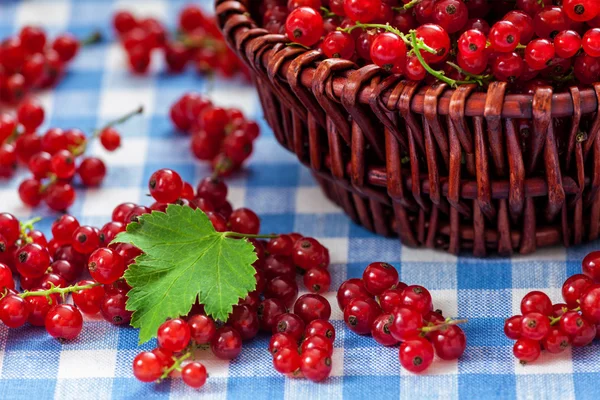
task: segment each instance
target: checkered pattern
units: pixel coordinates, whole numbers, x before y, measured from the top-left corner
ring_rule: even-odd
[[[104,44],[82,51],[57,90],[41,95],[48,117],[45,126],[78,127],[87,131],[143,103],[147,112],[121,127],[125,146],[115,154],[106,154],[95,144],[90,151],[103,157],[109,165],[109,175],[101,189],[78,189],[78,200],[71,210],[83,223],[100,225],[107,221],[113,206],[125,201],[147,203],[146,184],[151,173],[162,166],[177,169],[186,180],[194,183],[209,173],[206,167],[192,160],[187,139],[174,131],[167,116],[169,105],[186,90],[207,91],[217,104],[239,107],[262,123],[263,130],[250,165],[242,174],[230,179],[232,203],[253,208],[262,218],[263,232],[297,231],[320,239],[331,249],[333,288],[349,277],[359,277],[367,263],[377,260],[392,262],[400,271],[402,280],[430,288],[436,305],[448,315],[469,318],[464,328],[468,337],[468,347],[460,361],[446,362],[437,359],[429,371],[418,377],[399,368],[396,348],[383,348],[367,337],[360,337],[345,329],[332,292],[327,296],[334,306],[332,318],[337,330],[332,377],[322,384],[283,378],[272,369],[265,335],[245,345],[241,356],[231,362],[217,361],[207,352],[198,355],[209,369],[210,379],[201,391],[189,390],[177,378],[157,385],[138,383],[131,374],[131,361],[140,350],[153,348],[154,342],[138,348],[136,329],[115,327],[98,319],[86,321],[79,340],[62,344],[50,338],[42,328],[25,327],[11,331],[0,325],[0,399],[58,398],[62,399],[103,398],[182,398],[315,399],[319,398],[436,399],[460,398],[467,399],[560,399],[596,397],[595,382],[600,371],[600,345],[570,350],[558,356],[543,355],[533,366],[521,367],[511,355],[512,342],[502,335],[503,319],[518,312],[519,300],[528,290],[543,289],[556,301],[560,301],[560,286],[566,277],[579,271],[579,261],[594,245],[573,249],[549,249],[527,257],[481,260],[401,247],[396,240],[380,238],[351,223],[341,210],[326,200],[305,168],[301,167],[294,157],[280,148],[264,121],[254,90],[241,82],[216,80],[213,86],[192,73],[167,77],[160,59],[154,60],[152,73],[147,77],[132,77],[127,71],[121,49],[115,44]],[[0,38],[15,32],[25,23],[40,23],[53,34],[67,30],[83,35],[99,26],[110,36],[109,20],[114,9],[128,6],[142,15],[154,15],[173,24],[183,0],[152,0],[133,2],[90,0],[32,1],[0,1]],[[0,209],[24,218],[37,215],[47,216],[39,225],[47,231],[52,220],[50,211],[43,209],[32,211],[21,206],[16,193],[19,178],[0,183]],[[210,0],[200,2],[209,11]]]

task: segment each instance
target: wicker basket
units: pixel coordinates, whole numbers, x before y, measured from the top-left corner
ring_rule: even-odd
[[[533,252],[539,247],[561,244],[567,246],[598,238],[600,218],[600,140],[596,140],[600,125],[600,83],[589,89],[570,88],[566,93],[554,94],[551,87],[538,88],[534,95],[506,94],[506,83],[493,82],[485,93],[472,84],[453,90],[443,83],[426,86],[390,75],[372,64],[361,68],[348,60],[326,59],[320,52],[287,46],[287,37],[269,33],[254,22],[258,0],[217,0],[216,12],[226,40],[253,71],[266,118],[280,143],[298,156],[299,160],[310,167],[324,192],[356,222],[381,235],[397,234],[404,245],[446,249],[453,254],[466,249],[481,257],[494,251],[501,255]],[[518,127],[519,120],[532,120],[533,131],[528,135]]]

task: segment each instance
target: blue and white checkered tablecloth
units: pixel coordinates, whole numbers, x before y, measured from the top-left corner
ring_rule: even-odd
[[[332,291],[327,296],[334,308],[332,317],[337,330],[332,377],[320,385],[303,380],[286,379],[274,371],[267,348],[268,336],[261,336],[245,346],[240,356],[232,362],[218,361],[207,352],[199,355],[211,375],[205,387],[198,391],[187,388],[180,379],[168,380],[159,385],[138,383],[131,373],[132,358],[143,349],[152,349],[154,342],[137,347],[137,331],[131,328],[117,328],[99,319],[87,320],[78,340],[62,344],[48,336],[43,328],[26,327],[12,330],[0,325],[0,399],[69,399],[144,398],[325,399],[337,398],[416,399],[596,399],[599,393],[597,382],[600,377],[600,344],[569,350],[558,356],[543,355],[535,364],[523,367],[512,357],[512,342],[503,336],[503,319],[518,312],[521,297],[533,288],[546,291],[555,301],[560,301],[560,287],[565,278],[580,271],[580,260],[594,245],[567,250],[559,248],[540,251],[533,256],[482,260],[402,247],[396,240],[380,238],[351,223],[341,211],[325,199],[309,173],[294,157],[279,147],[264,121],[254,89],[243,82],[217,80],[209,94],[216,104],[239,107],[262,123],[263,130],[250,164],[243,173],[229,180],[233,205],[251,207],[261,216],[263,232],[299,232],[319,238],[331,249],[333,288],[349,277],[359,277],[367,263],[377,260],[391,262],[399,269],[402,281],[430,288],[436,305],[447,315],[470,319],[464,327],[468,338],[468,347],[460,361],[446,362],[437,359],[425,375],[416,376],[400,369],[396,348],[382,348],[370,338],[357,336],[345,328]],[[70,211],[86,224],[101,225],[108,220],[113,207],[126,200],[148,204],[146,185],[151,172],[165,166],[176,170],[192,183],[209,174],[206,166],[195,162],[188,149],[188,138],[174,132],[168,117],[169,105],[188,89],[207,93],[211,85],[192,72],[175,76],[165,75],[161,60],[155,59],[149,77],[134,77],[128,73],[122,51],[116,43],[106,43],[82,51],[57,89],[41,95],[48,116],[44,125],[90,130],[142,103],[147,112],[120,127],[124,135],[123,149],[108,155],[96,145],[90,150],[108,162],[109,174],[101,189],[78,190],[78,200]],[[53,34],[67,30],[82,36],[99,26],[110,36],[110,20],[113,10],[128,6],[142,15],[155,15],[173,26],[184,0],[105,1],[93,0],[0,1],[0,38],[15,33],[24,24],[32,23],[44,26]],[[46,217],[39,225],[47,232],[54,217],[47,209],[29,210],[21,205],[17,195],[18,178],[0,183],[0,211],[10,211],[22,219],[38,215]],[[208,11],[212,6],[209,0],[200,2]]]

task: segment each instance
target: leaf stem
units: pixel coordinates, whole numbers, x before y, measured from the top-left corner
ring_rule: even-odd
[[[159,382],[167,378],[172,371],[181,369],[181,363],[192,355],[191,351],[188,351],[180,357],[173,357],[174,363],[169,367],[165,369],[162,375],[159,379]]]
[[[103,41],[103,37],[100,31],[94,31],[89,35],[80,40],[80,44],[82,47],[102,42]]]
[[[453,319],[448,319],[442,323],[435,325],[424,327],[421,328],[421,332],[427,333],[443,329],[449,326],[454,325],[465,323],[469,322],[468,321],[467,319],[459,319],[451,320]]]
[[[260,239],[270,239],[279,237],[281,235],[275,234],[246,234],[228,231],[223,233],[224,236],[230,238],[244,238],[251,239],[249,238]]]
[[[34,241],[27,235],[27,231],[31,231],[34,230],[34,224],[42,220],[42,218],[40,217],[36,217],[29,220],[20,223],[20,227],[21,239],[27,243],[31,243]]]
[[[549,317],[551,316],[547,317],[550,319],[550,325],[553,326],[557,324],[560,320],[562,317],[563,316],[553,317]],[[562,308],[563,312],[563,314],[569,311],[579,312],[581,309],[581,307],[579,305],[578,307],[571,310],[567,310],[569,309],[565,307]]]
[[[75,285],[64,287],[56,287],[50,282],[51,288],[46,290],[40,291],[25,291],[17,295],[23,298],[34,296],[43,296],[49,299],[52,294],[58,294],[64,299],[65,295],[69,293],[75,292],[81,290],[90,289],[94,287],[102,285],[101,283],[96,283],[85,285]]]

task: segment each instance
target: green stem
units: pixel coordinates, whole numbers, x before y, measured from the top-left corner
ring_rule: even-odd
[[[322,13],[322,17],[324,18],[328,18],[337,17],[337,15],[327,8],[323,6],[319,8]]]
[[[447,61],[446,64],[447,64],[454,68],[462,74],[468,77],[473,79],[475,81],[480,84],[485,81],[492,79],[492,75],[478,75],[469,73],[453,62]]]
[[[421,332],[428,333],[434,331],[440,330],[452,325],[463,324],[461,323],[466,323],[469,321],[466,319],[459,319],[453,320],[448,318],[445,322],[435,325],[420,328]]]
[[[407,10],[414,7],[415,6],[419,3],[420,3],[421,0],[413,0],[408,3],[404,4],[404,6],[398,7],[394,7],[393,10],[398,11]]]
[[[80,44],[82,47],[102,42],[103,38],[101,32],[99,31],[95,31],[91,33],[91,34],[84,38],[80,40]]]
[[[20,238],[26,243],[32,243],[33,241],[27,234],[28,231],[32,231],[34,228],[35,223],[39,222],[43,218],[39,217],[36,217],[29,220],[20,223]]]
[[[170,367],[165,369],[162,375],[159,379],[159,382],[167,378],[172,371],[176,370],[180,370],[181,364],[181,363],[192,355],[191,351],[188,351],[188,352],[182,355],[181,357],[177,358],[178,357],[173,357],[174,363]]]
[[[553,326],[560,322],[560,319],[563,317],[561,316],[557,317],[548,317],[550,320],[550,325]],[[572,310],[569,310],[565,307],[562,308],[563,312],[563,314],[569,311],[579,312],[581,309],[581,307],[579,305],[578,307]]]
[[[401,38],[408,46],[413,46],[412,42],[406,36],[404,33],[388,24],[364,24],[357,21],[355,24],[346,28],[338,28],[337,30],[345,32],[350,33],[354,30],[360,28],[364,30],[369,29],[381,29],[391,33],[395,34]],[[437,51],[433,48],[424,43],[421,39],[417,39],[420,44],[420,48],[432,54],[437,54]]]
[[[223,232],[223,236],[230,238],[246,238],[251,239],[249,238],[262,239],[267,239],[276,238],[280,236],[281,235],[273,234],[246,234],[228,231],[229,232]]]
[[[144,109],[143,105],[140,105],[139,107],[132,111],[116,119],[109,122],[102,127],[94,131],[94,135],[95,135],[99,134],[102,130],[121,124],[125,122],[134,116],[143,113]]]
[[[40,291],[26,291],[18,295],[23,298],[34,296],[43,296],[50,299],[51,294],[58,294],[64,299],[65,295],[69,293],[75,292],[81,290],[90,289],[94,287],[102,285],[101,283],[96,283],[85,285],[76,285],[68,286],[64,288],[54,286],[51,282],[51,288],[46,290]]]

